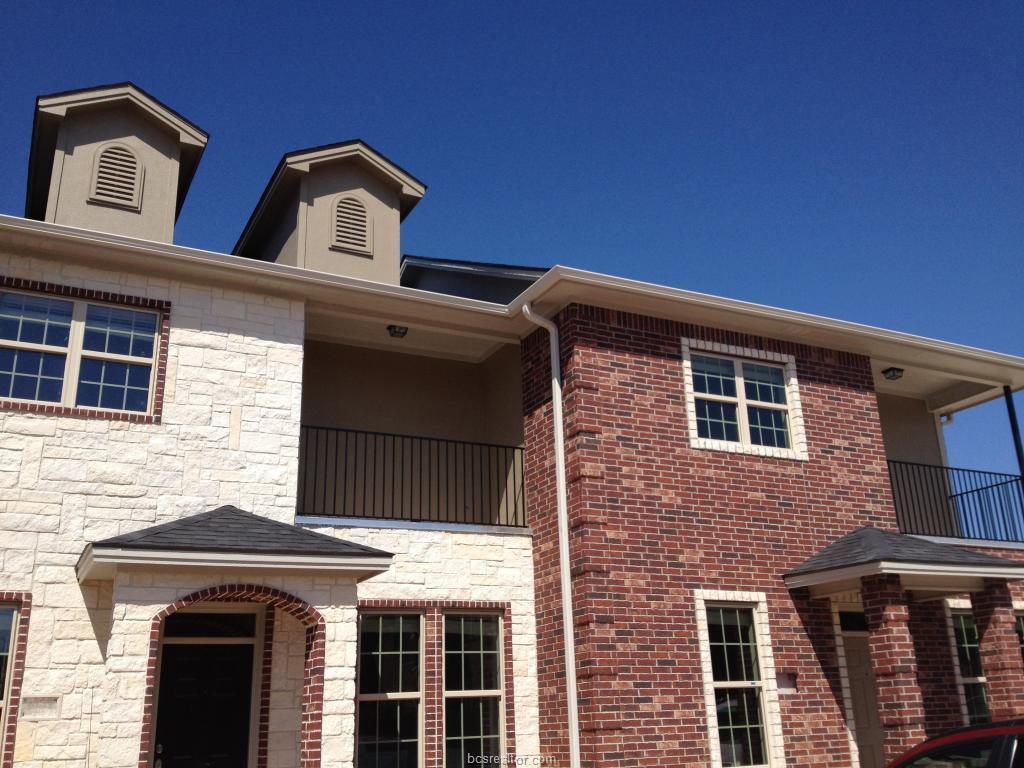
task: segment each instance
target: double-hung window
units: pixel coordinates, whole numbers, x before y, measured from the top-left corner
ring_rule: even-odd
[[[769,761],[764,711],[764,695],[753,610],[749,607],[722,606],[708,605],[706,611],[717,727],[722,767],[767,765]]]
[[[688,412],[690,419],[691,444],[696,447],[713,448],[787,458],[805,458],[801,416],[795,381],[795,363],[790,357],[746,350],[754,359],[721,355],[704,349],[706,344],[692,342],[684,344]]]
[[[456,768],[481,763],[483,759],[499,760],[502,753],[502,698],[500,621],[498,616],[445,615],[444,649],[445,747],[445,768]]]
[[[978,633],[973,615],[967,611],[954,611],[952,615],[954,638],[958,667],[958,678],[963,702],[966,708],[968,723],[973,724],[988,722],[990,718],[986,692],[986,680],[982,666]]]
[[[357,768],[417,768],[420,764],[422,677],[421,616],[416,614],[385,614],[360,615],[357,724],[358,739]]]
[[[5,400],[144,414],[152,411],[160,316],[158,312],[32,293],[0,290],[0,399]]]

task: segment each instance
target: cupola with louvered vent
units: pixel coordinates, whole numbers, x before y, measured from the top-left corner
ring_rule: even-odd
[[[392,285],[400,284],[400,224],[426,192],[425,185],[359,139],[287,153],[282,159],[232,252],[236,255]]]
[[[110,145],[100,149],[97,153],[91,195],[90,199],[94,202],[116,205],[138,210],[141,204],[144,169],[135,154],[124,145]]]
[[[355,197],[348,194],[339,198],[335,203],[331,246],[336,249],[350,251],[372,256],[372,223],[365,205]]]
[[[206,133],[136,86],[126,83],[42,96],[37,101],[30,158],[26,211],[27,217],[85,229],[168,243],[173,241],[175,222],[207,141]]]

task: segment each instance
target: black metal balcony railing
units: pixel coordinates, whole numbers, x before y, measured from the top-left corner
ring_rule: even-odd
[[[981,540],[1024,542],[1024,485],[1019,475],[964,469],[889,460],[889,470],[899,527],[903,533]]]
[[[526,526],[523,449],[519,447],[303,425],[300,437],[298,515],[512,526]]]

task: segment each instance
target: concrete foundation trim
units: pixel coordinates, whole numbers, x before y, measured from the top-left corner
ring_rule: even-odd
[[[240,602],[266,605],[270,610],[267,615],[273,617],[273,609],[279,609],[297,619],[306,629],[299,765],[303,768],[320,768],[326,640],[326,624],[321,614],[309,604],[297,597],[276,588],[250,584],[225,584],[199,590],[175,601],[155,615],[151,623],[149,657],[146,676],[146,690],[140,744],[139,768],[150,768],[152,764],[152,751],[155,734],[155,722],[157,671],[163,621],[167,617],[192,605],[205,602]],[[266,765],[265,732],[264,720],[269,721],[269,657],[265,655],[262,669],[258,752],[260,768]],[[269,650],[268,637],[264,636],[265,650]]]

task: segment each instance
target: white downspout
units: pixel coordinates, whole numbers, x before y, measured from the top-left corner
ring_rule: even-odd
[[[574,626],[570,561],[567,491],[560,358],[559,332],[554,323],[532,312],[530,303],[525,303],[521,309],[525,318],[547,331],[549,337],[556,480],[557,514],[560,578],[568,717],[568,731],[570,768],[581,768]]]

